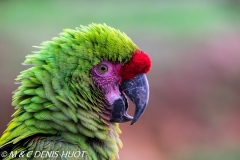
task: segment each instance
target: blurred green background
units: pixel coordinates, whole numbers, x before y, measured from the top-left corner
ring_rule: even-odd
[[[57,36],[65,28],[74,28],[80,25],[87,25],[91,23],[105,23],[124,32],[143,50],[151,56],[153,63],[152,69],[148,76],[150,87],[150,100],[147,110],[138,122],[131,127],[129,123],[121,124],[122,133],[121,138],[124,145],[120,152],[120,159],[125,160],[205,160],[240,160],[240,51],[240,1],[236,0],[169,1],[153,0],[140,1],[136,0],[108,1],[87,1],[73,0],[69,1],[57,0],[0,0],[0,128],[0,132],[3,132],[14,110],[11,104],[12,93],[18,86],[13,82],[19,72],[27,68],[21,65],[27,55],[36,49],[31,46],[36,46],[45,41]],[[132,106],[129,113],[133,113]]]

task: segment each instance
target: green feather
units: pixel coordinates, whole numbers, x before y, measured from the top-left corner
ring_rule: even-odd
[[[18,104],[23,105],[31,103],[31,98],[28,98],[23,100]]]
[[[40,103],[41,104],[47,101],[47,99],[39,97],[40,96],[33,96],[31,99],[32,102],[35,103]]]
[[[41,110],[43,109],[41,108],[43,108],[41,104],[37,103],[29,103],[31,104],[24,105],[24,109],[28,112],[37,112]]]
[[[42,98],[46,98],[45,91],[43,87],[38,87],[38,88],[34,90],[35,94]]]
[[[23,90],[23,94],[30,95],[35,95],[36,94],[35,90],[36,91],[35,89],[28,89],[24,91]],[[15,93],[14,97],[16,95]]]

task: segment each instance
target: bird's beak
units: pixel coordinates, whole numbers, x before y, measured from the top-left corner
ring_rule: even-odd
[[[121,98],[115,100],[113,104],[111,122],[121,122],[119,123],[130,121],[132,120],[131,125],[135,123],[143,113],[147,105],[149,97],[149,87],[147,78],[145,74],[140,74],[138,75],[132,79],[125,81],[124,81],[120,84]],[[127,100],[124,94],[130,98],[130,99],[135,105],[136,106],[134,116],[132,117],[127,114],[128,104]]]

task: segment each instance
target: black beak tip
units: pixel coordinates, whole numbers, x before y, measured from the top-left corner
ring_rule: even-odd
[[[132,125],[140,118],[143,113],[145,109],[147,104],[146,104],[144,105],[143,105],[140,107],[141,109],[135,111],[134,117],[133,118],[131,124]]]
[[[130,125],[132,125],[138,120],[135,119],[133,119]]]

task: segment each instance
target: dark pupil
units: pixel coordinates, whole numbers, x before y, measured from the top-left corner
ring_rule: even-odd
[[[106,67],[105,66],[101,66],[100,70],[101,69],[103,71],[107,70],[106,69]]]

